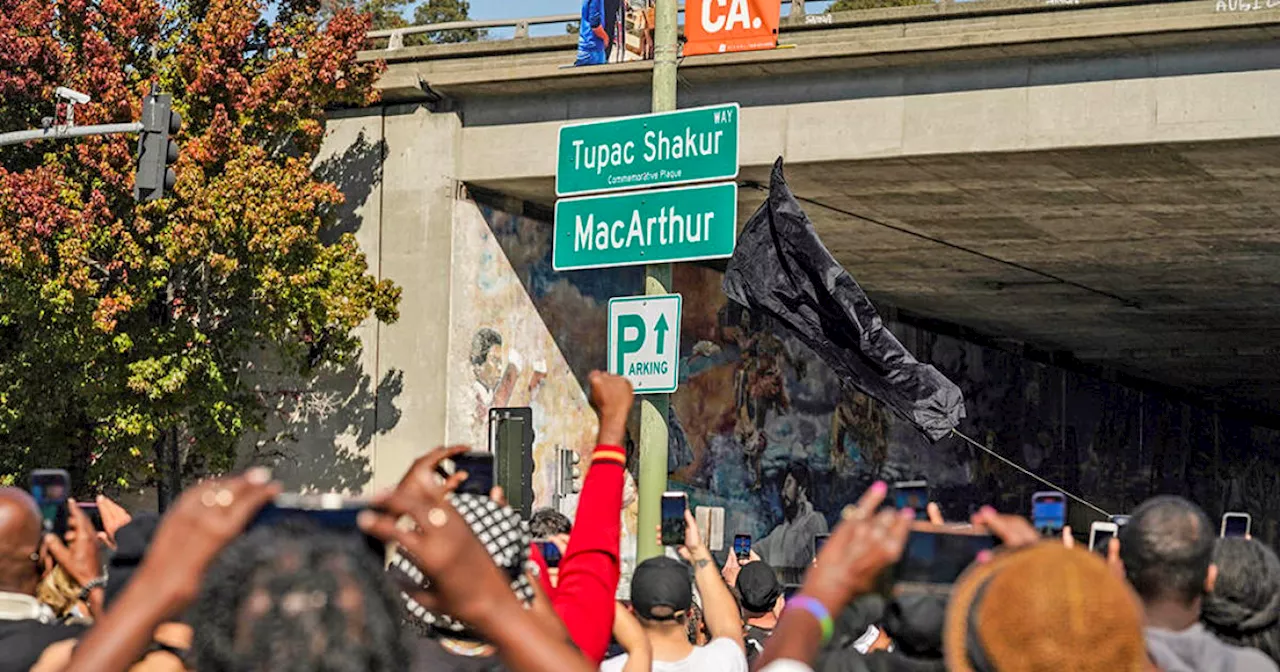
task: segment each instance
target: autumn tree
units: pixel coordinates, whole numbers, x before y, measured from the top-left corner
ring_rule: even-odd
[[[319,0],[287,0],[267,9],[257,0],[0,0],[0,131],[30,128],[54,113],[53,88],[62,85],[90,94],[94,101],[74,110],[78,125],[138,120],[142,98],[153,86],[172,95],[183,120],[177,184],[168,198],[137,207],[131,197],[137,137],[117,135],[0,148],[0,474],[22,475],[32,467],[67,467],[82,493],[115,484],[134,486],[156,481],[163,500],[182,486],[182,476],[228,469],[240,435],[263,424],[270,393],[254,386],[251,353],[297,375],[348,362],[361,345],[351,331],[371,314],[384,321],[396,319],[399,288],[373,277],[352,235],[328,232],[327,223],[343,197],[336,185],[319,180],[311,170],[323,137],[326,109],[372,104],[380,65],[355,61],[371,18],[344,8],[319,21]]]

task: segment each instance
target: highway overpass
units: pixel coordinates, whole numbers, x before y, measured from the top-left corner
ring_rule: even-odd
[[[684,58],[681,64],[680,107],[735,101],[742,105],[741,218],[758,206],[771,162],[783,155],[789,180],[833,253],[892,314],[1038,357],[1187,391],[1208,403],[1255,411],[1271,425],[1280,414],[1280,49],[1280,0],[1203,0],[1158,3],[1088,2],[1068,6],[1018,0],[943,4],[854,12],[784,24],[777,51]],[[477,193],[517,211],[542,212],[554,202],[555,132],[565,122],[646,112],[649,105],[649,67],[644,62],[571,69],[575,38],[567,36],[372,50],[360,58],[387,62],[380,108],[335,112],[325,148],[349,198],[343,218],[372,256],[379,274],[405,286],[400,324],[367,328],[366,369],[404,371],[396,429],[381,440],[400,446],[377,471],[394,474],[422,443],[452,439],[448,371],[463,348],[445,345],[457,336],[459,246],[454,235]]]

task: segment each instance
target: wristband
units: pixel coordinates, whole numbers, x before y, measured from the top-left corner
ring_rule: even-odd
[[[104,587],[107,581],[107,576],[100,576],[93,579],[84,585],[78,597],[80,601],[87,601],[89,598],[92,591],[98,588]]]
[[[810,613],[819,623],[822,634],[822,646],[828,645],[834,634],[834,622],[827,608],[815,598],[801,595],[790,599],[786,601],[786,607],[788,611],[794,608],[802,609]]]

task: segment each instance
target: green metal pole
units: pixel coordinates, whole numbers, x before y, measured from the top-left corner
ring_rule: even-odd
[[[661,495],[667,489],[668,441],[667,415],[669,404],[669,394],[654,394],[641,397],[640,458],[640,474],[638,508],[638,562],[663,554],[655,533],[661,519]],[[655,0],[654,61],[652,87],[652,112],[675,111],[677,90],[678,10],[677,0]],[[667,294],[671,285],[672,264],[655,264],[646,267],[645,290],[646,295]]]

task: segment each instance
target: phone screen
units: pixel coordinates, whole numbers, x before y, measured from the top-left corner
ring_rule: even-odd
[[[65,470],[51,469],[33,470],[30,475],[30,492],[40,510],[47,529],[53,530],[60,537],[66,529],[67,513],[65,507],[65,503],[70,493],[70,476]]]
[[[89,518],[95,530],[104,531],[103,525],[99,508],[96,503],[82,502],[78,502],[79,507]]]
[[[736,556],[740,559],[746,559],[750,557],[752,539],[751,535],[739,534],[733,538],[733,550]]]
[[[687,507],[687,496],[683,493],[664,493],[662,500],[661,513],[661,536],[663,545],[674,546],[683,544],[685,540],[686,525],[685,514]]]
[[[467,479],[458,487],[457,492],[461,494],[468,494],[479,495],[488,497],[494,486],[494,460],[492,454],[483,452],[470,452],[465,454],[454,457],[453,461],[457,471],[466,471],[468,475]]]
[[[898,483],[895,487],[894,495],[895,501],[895,508],[900,509],[910,508],[914,510],[917,520],[927,520],[927,507],[929,500],[928,487],[926,482],[922,481]]]
[[[1115,535],[1115,531],[1108,529],[1094,528],[1091,533],[1092,541],[1091,550],[1105,555],[1107,553],[1109,542]]]
[[[979,552],[995,548],[1000,542],[992,535],[913,529],[910,533],[903,556],[895,566],[893,576],[895,582],[952,585],[974,561]]]
[[[368,500],[360,498],[348,498],[338,494],[307,495],[298,493],[283,493],[262,508],[251,522],[250,527],[278,524],[290,520],[304,519],[320,529],[333,533],[358,535],[369,550],[380,557],[384,554],[385,546],[380,540],[365,534],[359,528],[356,521],[358,514],[369,506]]]
[[[540,551],[548,568],[558,568],[562,558],[562,555],[558,547],[555,543],[548,541],[537,541],[540,545]]]
[[[1249,518],[1243,515],[1233,514],[1227,514],[1223,516],[1222,537],[1244,537],[1248,535],[1249,531]]]
[[[1037,530],[1050,532],[1060,530],[1065,526],[1066,510],[1066,502],[1064,496],[1053,494],[1033,496],[1032,509],[1033,524]]]

